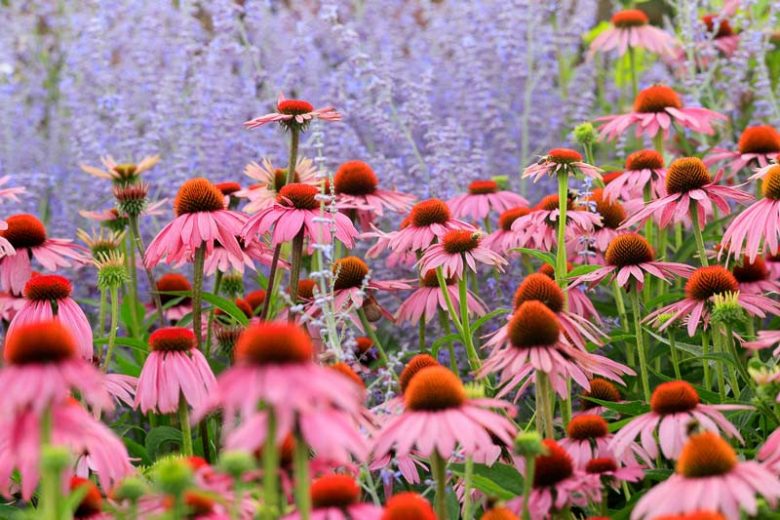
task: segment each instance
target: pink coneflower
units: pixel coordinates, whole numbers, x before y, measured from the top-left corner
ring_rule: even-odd
[[[16,294],[21,294],[25,284],[32,274],[31,259],[35,258],[46,270],[53,271],[61,267],[70,267],[73,260],[80,263],[86,259],[83,253],[87,250],[79,245],[73,244],[72,240],[66,239],[48,238],[45,227],[35,216],[28,214],[19,214],[9,217],[6,221],[7,227],[0,232],[0,237],[8,241],[15,251],[11,252],[6,249],[0,248],[0,284],[4,290],[9,290]]]
[[[21,296],[17,296],[9,292],[0,292],[0,319],[7,322],[12,321],[18,311],[27,304],[27,300]]]
[[[339,207],[356,212],[362,229],[368,230],[376,215],[381,217],[386,209],[396,212],[406,212],[416,197],[394,191],[378,189],[379,181],[374,171],[367,163],[357,160],[352,160],[341,164],[333,176],[333,187]]]
[[[497,253],[504,255],[510,254],[510,250],[518,247],[522,237],[522,232],[512,230],[512,224],[519,218],[528,215],[532,209],[522,206],[508,209],[501,213],[498,220],[498,228],[483,239],[483,244]]]
[[[417,203],[413,206],[409,215],[401,225],[401,229],[392,236],[388,243],[388,247],[397,253],[422,251],[428,248],[435,240],[440,239],[449,231],[455,229],[463,229],[470,230],[475,229],[470,225],[452,217],[449,207],[442,201],[438,199],[429,199]]]
[[[611,457],[607,456],[592,459],[585,465],[584,470],[587,474],[599,477],[602,483],[609,486],[618,491],[624,482],[638,482],[644,477],[645,467],[635,462],[630,462],[623,464]]]
[[[631,48],[640,48],[664,56],[670,56],[674,55],[677,44],[675,37],[666,32],[649,24],[649,17],[642,11],[635,8],[616,12],[612,17],[611,22],[612,26],[599,34],[590,44],[589,56],[591,57],[597,52],[607,52],[617,50],[619,57],[623,55]]]
[[[583,156],[576,151],[566,148],[556,148],[548,151],[546,155],[542,156],[539,161],[524,169],[522,176],[523,178],[532,177],[534,182],[545,176],[554,176],[562,172],[567,172],[574,175],[578,171],[584,175],[596,179],[600,179],[602,170],[592,165],[583,162]]]
[[[89,363],[79,357],[76,342],[68,328],[58,321],[43,321],[17,326],[12,334],[7,335],[3,353],[5,365],[0,372],[0,385],[8,390],[0,395],[0,411],[4,414],[12,414],[28,408],[38,414],[70,397],[72,389],[78,391],[82,399],[96,409],[111,409],[112,402],[104,387],[103,376]]]
[[[536,457],[533,486],[528,502],[530,515],[533,520],[543,520],[553,517],[555,512],[564,510],[574,506],[585,507],[590,501],[597,502],[601,499],[600,481],[597,475],[588,474],[576,468],[571,457],[557,442],[551,439],[546,439],[542,441],[546,450],[545,454]],[[511,509],[519,513],[523,506],[523,497],[518,497],[507,504]]]
[[[729,225],[723,234],[722,243],[729,254],[737,256],[743,252],[752,263],[765,248],[770,254],[777,254],[779,249],[780,227],[775,224],[780,217],[780,164],[773,164],[766,170],[761,178],[763,198],[740,212]]]
[[[648,274],[668,282],[671,275],[686,276],[693,272],[694,268],[680,263],[656,261],[654,251],[645,238],[638,234],[627,232],[614,237],[607,248],[604,256],[606,265],[594,271],[576,278],[572,285],[587,283],[591,285],[596,285],[606,279],[610,281],[615,278],[620,286],[627,288],[633,282],[641,289]]]
[[[0,177],[0,199],[6,199],[10,200],[14,202],[19,202],[18,195],[26,193],[26,188],[21,186],[15,187],[9,187],[3,188],[1,187],[8,183],[11,178],[9,175],[4,175],[6,176]]]
[[[134,183],[142,173],[151,169],[158,163],[160,159],[159,155],[149,156],[144,157],[139,163],[118,163],[109,155],[100,158],[104,168],[102,169],[84,164],[80,164],[80,168],[85,172],[99,178],[109,180],[117,184],[125,184]]]
[[[250,201],[243,209],[245,212],[252,213],[273,205],[280,190],[286,184],[287,168],[276,168],[268,158],[263,158],[260,164],[252,162],[245,167],[244,173],[251,178],[258,181],[258,183],[236,193],[236,196],[246,198]],[[299,158],[297,163],[292,182],[313,185],[317,185],[317,172],[312,160],[307,158]]]
[[[691,422],[695,422],[703,429],[716,432],[721,431],[730,437],[743,441],[739,431],[723,415],[721,411],[750,409],[749,407],[738,405],[706,405],[701,403],[699,395],[693,387],[685,381],[670,381],[658,385],[653,392],[650,403],[650,412],[634,418],[616,433],[608,447],[620,458],[632,445],[635,439],[641,435],[641,446],[653,459],[659,455],[658,443],[664,456],[669,459],[677,459],[689,434]],[[652,433],[658,431],[658,442]]]
[[[701,21],[712,38],[712,44],[724,55],[728,57],[732,56],[736,51],[739,45],[739,36],[735,33],[724,12],[717,14],[709,14],[702,17]],[[714,27],[717,19],[718,26]]]
[[[592,234],[593,246],[600,253],[605,253],[610,243],[618,234],[618,229],[626,218],[627,214],[623,205],[615,200],[606,199],[604,190],[600,189],[594,189],[590,196],[586,198],[583,204],[592,205],[592,209],[601,217],[601,223],[596,225]]]
[[[642,222],[653,216],[658,217],[659,226],[664,228],[671,222],[684,222],[695,210],[699,225],[702,229],[706,222],[706,217],[713,214],[713,204],[724,214],[730,214],[729,199],[738,202],[745,202],[751,200],[752,196],[734,187],[718,185],[722,171],[712,178],[708,169],[701,159],[694,157],[677,158],[668,168],[665,183],[667,195],[646,204],[644,208],[633,215],[624,223],[623,228]]]
[[[352,306],[359,308],[371,298],[371,293],[377,291],[393,291],[411,289],[410,285],[404,281],[398,280],[383,281],[367,278],[369,274],[369,267],[363,260],[355,256],[347,256],[335,261],[332,269],[335,276],[333,297],[336,309],[346,309]]]
[[[685,287],[685,298],[655,311],[646,317],[644,321],[651,321],[661,315],[671,315],[659,328],[661,332],[679,320],[687,318],[687,330],[690,337],[694,336],[700,323],[708,324],[712,298],[716,295],[723,295],[727,293],[735,293],[739,303],[748,314],[752,316],[764,317],[768,314],[780,315],[780,303],[760,294],[751,294],[739,292],[739,285],[733,274],[721,266],[711,266],[700,268],[694,271],[687,280]]]
[[[169,327],[155,330],[149,338],[150,352],[144,364],[138,380],[134,407],[139,407],[144,414],[151,412],[169,414],[177,412],[181,397],[193,408],[202,407],[215,384],[215,378],[203,354],[195,348],[195,335],[191,330],[179,327]]]
[[[266,233],[273,228],[272,237],[272,246],[292,240],[303,230],[304,236],[314,243],[327,242],[332,238],[327,223],[322,222],[320,202],[315,198],[321,191],[313,185],[297,183],[292,183],[282,187],[273,206],[264,209],[250,217],[240,234],[247,239]],[[348,217],[340,213],[336,213],[331,216],[335,221],[335,237],[349,248],[354,247],[354,239],[359,234]]]
[[[734,265],[732,272],[739,285],[739,292],[749,294],[780,293],[780,282],[771,278],[770,273],[763,258],[757,256],[752,263],[747,257],[743,257],[741,264]]]
[[[593,378],[590,382],[590,389],[580,394],[580,412],[575,412],[575,415],[604,414],[609,409],[590,400],[591,399],[597,399],[601,401],[613,402],[617,403],[622,401],[622,397],[620,392],[614,384],[602,378]]]
[[[395,316],[396,321],[407,321],[411,323],[418,323],[422,318],[427,323],[436,315],[439,309],[445,312],[449,312],[445,298],[441,290],[435,271],[429,269],[420,282],[420,287],[404,299]],[[482,303],[469,291],[467,295],[467,307],[471,315],[482,316],[488,312]],[[459,292],[456,280],[452,278],[446,278],[447,288],[454,308],[459,308]]]
[[[614,434],[609,433],[609,428],[605,419],[598,415],[590,414],[582,414],[572,418],[566,428],[567,436],[558,443],[568,452],[577,468],[584,470],[593,459],[608,458],[612,459],[616,458],[609,446]],[[641,464],[652,467],[653,463],[652,459],[641,446],[633,442],[623,453],[621,457],[617,458],[621,464],[631,466]]]
[[[106,227],[115,231],[123,231],[127,226],[127,216],[120,214],[119,210],[115,208],[111,208],[99,211],[79,210],[79,214],[86,219],[97,222]],[[165,198],[157,201],[148,203],[144,208],[140,215],[149,216],[159,216],[165,213],[162,207],[169,201]]]
[[[520,237],[517,242],[519,247],[551,251],[557,243],[556,229],[559,213],[559,199],[557,195],[548,195],[541,199],[529,214],[517,218],[511,225],[512,231],[519,233]],[[576,208],[571,200],[568,200],[566,216],[567,240],[578,235],[592,233],[601,222],[601,217],[597,214],[589,211],[582,207]]]
[[[381,520],[383,513],[382,507],[360,501],[361,490],[355,479],[347,475],[339,474],[329,474],[321,477],[312,482],[310,490],[312,509],[310,516],[310,520]],[[282,520],[300,520],[302,517],[298,511],[284,516]]]
[[[596,119],[603,122],[600,132],[600,138],[604,139],[613,140],[624,134],[630,127],[636,125],[635,133],[637,137],[645,136],[654,137],[661,129],[666,137],[673,123],[706,135],[713,135],[712,123],[718,120],[727,120],[724,115],[702,108],[684,107],[679,95],[670,87],[663,85],[654,85],[639,92],[634,102],[633,111],[626,114],[605,116]]]
[[[437,520],[434,510],[425,498],[416,493],[410,492],[403,492],[392,496],[387,502],[381,520]]]
[[[486,218],[491,211],[502,212],[518,206],[527,206],[528,202],[525,198],[510,191],[500,190],[497,182],[492,180],[477,180],[470,183],[466,194],[459,195],[446,202],[456,219],[469,217],[473,220],[479,222]]]
[[[280,92],[276,106],[277,111],[253,119],[244,123],[244,126],[249,129],[260,127],[268,123],[277,122],[287,127],[295,126],[304,127],[310,123],[313,119],[320,119],[324,121],[341,121],[341,115],[331,106],[315,109],[312,104],[307,101],[296,99],[287,99]]]
[[[703,159],[708,166],[721,161],[728,161],[727,165],[733,176],[746,167],[756,165],[762,169],[768,166],[780,155],[780,134],[773,126],[759,125],[745,128],[740,137],[737,147],[737,151],[733,151],[716,147]]]
[[[503,416],[489,410],[493,408],[511,410],[509,403],[495,399],[469,399],[461,382],[455,374],[443,366],[428,366],[418,371],[410,380],[403,395],[405,410],[402,414],[387,421],[374,437],[374,456],[383,457],[391,452],[398,456],[408,456],[413,452],[426,457],[436,454],[448,461],[458,445],[465,456],[471,456],[484,446],[492,444],[491,435],[507,444],[511,443],[516,428]]]
[[[394,237],[398,235],[399,231],[383,232],[372,224],[370,227],[372,231],[360,233],[359,239],[376,239],[376,243],[367,250],[365,255],[369,260],[383,256],[386,266],[392,268],[400,265],[408,267],[413,266],[417,259],[414,251],[407,250],[395,251],[389,250],[391,242]],[[401,224],[402,228],[408,225],[410,218],[408,215]]]
[[[481,243],[481,233],[471,230],[450,230],[441,237],[441,242],[429,246],[425,251],[418,264],[420,270],[424,272],[433,269],[441,268],[445,277],[452,277],[461,278],[466,275],[467,266],[472,272],[476,272],[478,264],[490,265],[502,272],[507,262],[504,258]]]
[[[269,266],[272,262],[273,252],[259,237],[254,237],[250,239],[239,239],[238,241],[243,255],[237,257],[229,250],[217,244],[211,252],[206,255],[204,266],[204,274],[208,276],[212,275],[218,271],[222,273],[228,273],[232,271],[243,273],[246,267],[256,271],[254,262],[258,262],[263,265]],[[277,266],[288,269],[289,265],[287,262],[279,260]]]
[[[569,285],[567,296],[568,302],[568,310],[572,313],[587,320],[592,320],[600,324],[604,322],[587,294],[583,288],[573,288]],[[541,265],[537,272],[546,276],[553,281],[555,280],[555,268],[550,264],[546,263]],[[571,271],[573,267],[572,263],[567,263],[567,272]]]
[[[77,345],[80,357],[91,361],[93,356],[93,336],[91,326],[84,312],[70,296],[73,287],[66,278],[56,275],[38,275],[32,277],[25,285],[24,293],[25,297],[25,304],[19,310],[8,329],[9,336],[17,327],[38,322],[56,320],[63,324],[71,333]]]
[[[166,273],[159,278],[156,283],[157,292],[159,292],[165,318],[172,323],[179,321],[186,315],[192,312],[192,302],[190,297],[169,293],[187,293],[192,291],[192,287],[189,281],[184,275],[177,273]],[[149,308],[154,308],[152,304]]]
[[[777,428],[769,435],[757,454],[757,459],[765,466],[775,473],[780,475],[780,428]]]
[[[72,398],[67,398],[51,408],[51,444],[67,447],[77,459],[78,466],[95,472],[102,487],[106,489],[134,471],[124,444],[112,430],[96,419]],[[30,500],[37,486],[39,479],[41,448],[41,436],[43,416],[29,409],[22,410],[11,419],[7,417],[0,431],[0,493],[10,498],[9,487],[14,469],[18,470],[21,477],[21,495],[26,500]]]
[[[780,343],[780,330],[763,330],[758,332],[756,340],[743,342],[743,347],[753,350],[763,349],[771,347],[773,345]],[[773,352],[773,356],[780,356],[780,344]]]
[[[676,466],[676,473],[643,495],[632,511],[631,520],[658,518],[662,514],[685,513],[703,509],[721,512],[727,520],[739,520],[741,510],[754,517],[758,511],[757,495],[762,496],[772,509],[780,496],[780,482],[774,474],[758,463],[751,461],[740,461],[731,446],[716,433],[702,432],[691,436],[682,448]]]
[[[653,198],[658,198],[666,195],[664,183],[666,175],[665,163],[661,154],[654,150],[647,149],[633,152],[626,158],[625,171],[617,175],[607,183],[604,189],[604,196],[611,201],[619,199],[625,201],[637,198],[641,198],[648,187]]]
[[[224,198],[220,191],[205,178],[193,178],[184,182],[178,192],[174,202],[175,218],[160,231],[147,248],[144,262],[150,269],[163,260],[172,265],[190,259],[198,248],[204,247],[208,255],[213,251],[216,244],[220,244],[232,254],[241,259],[242,251],[236,237],[240,235],[246,218],[242,215],[225,209]]]
[[[584,388],[589,390],[589,381],[595,374],[620,383],[622,374],[634,375],[632,370],[605,357],[588,353],[565,342],[560,321],[554,312],[538,299],[521,303],[508,323],[503,341],[497,342],[495,337],[490,343],[494,347],[489,357],[483,364],[479,372],[481,378],[493,373],[500,373],[499,391],[496,397],[500,398],[517,389],[515,400],[519,399],[526,388],[533,382],[537,371],[546,374],[549,378],[553,388],[563,399],[569,399],[569,390],[566,382],[571,379]]]
[[[73,514],[74,520],[109,520],[112,515],[103,512],[103,499],[98,488],[91,480],[73,475],[70,480],[69,487],[70,491],[84,493]]]

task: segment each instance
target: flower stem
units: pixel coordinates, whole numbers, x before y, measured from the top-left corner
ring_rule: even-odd
[[[103,371],[104,373],[108,371],[115,347],[119,317],[119,302],[118,287],[110,287],[111,301],[111,310],[110,327],[106,355],[103,364]]]
[[[265,506],[267,518],[272,520],[278,516],[278,507],[277,503],[279,496],[278,478],[279,456],[276,441],[276,420],[274,410],[268,409],[267,434],[263,448],[262,454],[263,462],[263,498]]]
[[[624,332],[628,333],[630,329],[627,313],[623,297],[622,290],[616,279],[613,282],[613,294],[616,304],[620,321]],[[626,359],[629,366],[634,366],[635,362],[633,346],[629,342],[625,342],[626,350]]]
[[[59,506],[60,490],[60,476],[54,469],[46,464],[42,464],[41,471],[41,488],[39,502],[39,508],[42,513],[41,517],[47,520],[59,520],[60,516]],[[53,420],[51,407],[49,406],[44,411],[41,418],[41,439],[42,449],[51,444],[52,420]]]
[[[675,337],[673,331],[669,336],[670,349],[671,359],[675,376],[676,379],[681,380],[682,378],[679,363],[679,354],[676,347]]]
[[[357,309],[357,313],[363,327],[367,335],[371,340],[374,346],[375,346],[384,365],[389,369],[390,365],[389,359],[386,353],[364,311],[362,307]],[[391,371],[396,378],[395,372]]]
[[[535,477],[535,456],[525,456],[525,477],[523,483],[523,503],[522,516],[523,520],[531,520],[531,517],[529,507],[530,496],[533,488],[533,484]]]
[[[446,468],[447,464],[445,460],[434,450],[430,456],[430,460],[433,477],[435,481],[436,489],[434,504],[437,518],[442,519],[448,518],[446,503]]]
[[[700,262],[703,267],[707,267],[709,264],[706,252],[706,249],[698,216],[698,210],[696,201],[692,201],[691,213],[692,227],[697,246],[697,250]]]
[[[425,312],[423,312],[418,323],[418,350],[420,353],[424,351],[426,347],[426,319]]]
[[[278,269],[277,267],[281,253],[282,243],[280,243],[275,246],[268,278],[266,290],[266,296],[261,316],[261,320],[264,321],[268,319],[270,308],[276,289],[276,273]]]
[[[127,248],[127,266],[130,279],[129,284],[129,297],[130,303],[129,307],[130,315],[130,326],[133,337],[137,337],[140,335],[139,324],[139,318],[137,314],[138,288],[136,258],[134,245],[130,244]],[[132,240],[129,234],[127,240]]]
[[[194,254],[193,271],[192,306],[192,316],[193,330],[196,340],[196,347],[207,355],[208,345],[203,345],[202,336],[202,327],[201,323],[202,317],[202,300],[201,296],[203,282],[205,255],[206,250],[203,244],[196,249]]]
[[[296,315],[293,309],[297,305],[298,295],[298,286],[300,275],[303,251],[304,235],[303,227],[293,239],[291,257],[290,280],[290,284],[289,288],[291,301],[293,306],[288,314],[288,322],[294,322]]]
[[[179,422],[182,435],[182,454],[185,456],[193,456],[193,446],[188,405],[183,395],[180,394],[179,400],[178,411]]]
[[[473,343],[473,336],[470,327],[470,323],[468,315],[468,297],[466,275],[465,271],[462,276],[458,281],[460,314],[463,340],[472,370],[477,370],[480,366],[480,362],[478,354]]]
[[[152,296],[153,302],[159,319],[160,327],[165,327],[165,322],[161,298],[157,290],[153,273],[144,260],[145,248],[138,221],[138,217],[131,215],[129,218],[129,227],[131,240],[136,247],[142,260],[149,285],[149,290]]]
[[[465,460],[464,475],[464,486],[463,509],[463,520],[469,520],[473,519],[472,508],[471,491],[474,466],[474,462],[471,456],[466,456]]]
[[[291,124],[290,131],[290,145],[288,167],[286,179],[286,185],[294,182],[297,163],[298,148],[299,144],[300,130],[297,126]]]
[[[451,299],[446,280],[440,267],[436,268],[436,275],[447,306],[450,317],[456,328],[458,333],[462,335],[462,327],[459,319]]]
[[[298,510],[298,514],[301,520],[309,520],[311,515],[311,505],[309,475],[309,452],[308,447],[300,435],[296,433],[293,451],[295,480],[295,497]]]
[[[628,50],[629,62],[631,81],[633,98],[635,99],[638,94],[638,80],[637,80],[635,52],[633,46],[628,45]]]
[[[451,334],[450,322],[448,319],[447,315],[440,307],[438,310],[438,314],[440,325],[442,332],[445,336]],[[451,370],[457,374],[458,372],[457,360],[453,340],[448,340],[447,345],[450,359],[449,361]]]
[[[207,323],[207,339],[206,344],[210,346],[212,342],[213,330],[213,322],[215,318],[215,309],[212,307],[209,312]],[[217,296],[219,295],[223,274],[218,268],[215,275],[213,290],[213,294]]]
[[[559,210],[557,232],[556,257],[556,263],[555,276],[556,282],[563,290],[566,297],[567,275],[568,271],[565,239],[568,199],[568,177],[569,173],[568,169],[563,169],[558,175],[558,198]]]
[[[105,323],[107,311],[108,299],[108,291],[104,288],[100,288],[100,296],[99,311],[97,329],[97,336],[102,337],[105,332]]]
[[[550,439],[554,438],[554,421],[549,382],[547,374],[538,370],[536,372],[536,387],[537,409],[537,413],[541,413],[544,430],[541,434]]]
[[[703,377],[704,382],[703,382],[705,389],[709,391],[711,388],[711,380],[709,363],[709,359],[702,359]],[[702,353],[704,357],[710,353],[710,347],[708,333],[706,330],[702,332]]]
[[[663,157],[664,155],[664,135],[663,131],[659,130],[653,137],[653,141],[655,150]]]
[[[629,296],[631,300],[637,349],[639,355],[640,373],[641,381],[644,397],[646,403],[650,403],[650,397],[649,380],[647,364],[647,354],[644,343],[644,339],[641,324],[639,293],[638,289],[634,286],[633,290],[629,289]]]

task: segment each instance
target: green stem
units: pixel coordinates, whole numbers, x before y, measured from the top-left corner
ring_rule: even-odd
[[[455,325],[458,333],[462,336],[463,333],[461,324],[449,293],[447,282],[440,267],[436,268],[436,275],[447,306],[450,318]]]
[[[640,304],[639,299],[639,292],[636,287],[628,289],[629,296],[631,300],[637,349],[639,355],[640,375],[644,398],[646,403],[650,403],[650,395],[649,380],[647,362],[647,354],[644,343],[643,332],[641,326]]]
[[[193,271],[192,304],[192,316],[193,330],[196,340],[196,348],[202,351],[208,357],[209,346],[203,344],[201,319],[202,321],[202,292],[204,269],[205,256],[206,250],[204,245],[200,245],[196,250],[194,254]]]
[[[290,129],[290,144],[288,168],[285,184],[293,183],[295,178],[295,172],[297,165],[297,160],[300,132],[299,127],[292,125]]]
[[[263,465],[263,497],[267,518],[271,520],[278,517],[279,513],[278,509],[279,487],[278,482],[279,460],[279,453],[276,441],[276,433],[277,433],[275,413],[272,409],[268,409],[267,434],[262,453]]]
[[[42,512],[42,518],[49,520],[60,520],[60,494],[61,490],[60,481],[60,475],[51,468],[43,464],[41,468],[41,482],[40,503],[39,508]],[[51,442],[52,422],[52,412],[51,407],[47,407],[44,411],[41,420],[41,440],[42,448],[49,446]]]
[[[711,380],[710,373],[709,360],[702,358],[703,375],[704,385],[705,389],[709,391],[711,388]],[[701,340],[702,344],[702,354],[705,356],[710,353],[710,348],[708,336],[708,332],[706,330],[702,332],[702,336]]]
[[[213,329],[213,324],[215,317],[215,309],[212,307],[209,312],[207,323],[207,338],[206,345],[212,345]],[[219,295],[223,274],[218,268],[215,275],[213,290],[213,294],[217,296]]]
[[[418,323],[418,349],[419,353],[424,352],[426,347],[426,317],[424,311]]]
[[[434,505],[436,513],[438,519],[444,519],[449,518],[446,505],[446,470],[447,462],[434,450],[430,457],[431,468],[436,487]]]
[[[525,478],[523,482],[523,505],[522,516],[523,520],[531,520],[529,505],[530,496],[533,489],[533,484],[535,477],[535,456],[527,456],[525,459],[525,465],[526,471]]]
[[[100,295],[99,312],[97,328],[97,337],[103,337],[105,333],[105,324],[107,311],[108,301],[108,291],[103,287],[100,291]]]
[[[367,335],[371,340],[376,348],[382,361],[387,368],[390,369],[390,362],[385,350],[379,340],[362,307],[357,309],[357,313],[363,327]],[[397,376],[393,370],[391,372],[397,380]]]
[[[638,94],[638,82],[636,70],[636,60],[634,48],[632,46],[628,46],[628,51],[630,70],[632,89],[633,98],[635,99]]]
[[[149,285],[149,288],[159,321],[160,327],[165,327],[165,321],[161,297],[156,288],[156,284],[152,270],[146,266],[146,262],[142,261]],[[145,254],[145,246],[143,242],[143,238],[141,234],[137,216],[129,216],[129,227],[131,240],[134,244],[142,260],[144,260]]]
[[[129,284],[129,299],[131,303],[129,306],[130,316],[130,326],[133,338],[140,336],[139,325],[139,319],[137,314],[138,290],[137,271],[135,249],[134,245],[130,244],[127,248],[127,266],[130,279]],[[128,235],[128,240],[131,240],[130,235]]]
[[[465,271],[462,276],[458,281],[460,314],[462,330],[462,335],[468,358],[471,369],[475,371],[479,369],[480,363],[478,354],[473,343],[473,335],[470,328],[470,321],[468,315],[468,309],[467,274]]]
[[[119,302],[118,287],[110,287],[111,301],[111,311],[110,326],[107,350],[103,365],[103,372],[107,372],[114,352],[117,334],[119,315]]]
[[[725,350],[733,357],[734,365],[730,367],[730,375],[732,390],[736,399],[739,399],[741,395],[740,385],[737,376],[737,372],[739,371],[741,375],[749,377],[749,376],[740,357],[736,350],[733,335],[732,327],[727,325],[724,340]],[[747,379],[745,383],[750,383]]]
[[[664,154],[664,135],[663,131],[659,130],[653,138],[654,148],[663,158]]]
[[[622,290],[616,279],[613,282],[613,293],[621,324],[624,332],[628,333],[630,330],[628,316],[623,298]],[[629,366],[635,366],[634,352],[634,348],[629,342],[625,342],[627,362]]]
[[[444,335],[449,335],[451,332],[450,322],[447,317],[447,315],[440,307],[438,310],[438,316],[441,328]],[[457,374],[458,372],[457,360],[453,340],[448,340],[447,344],[450,360],[450,367],[453,372]]]
[[[726,397],[725,379],[724,366],[722,362],[716,362],[716,372],[719,396],[720,398],[720,402],[724,402]],[[717,353],[722,354],[724,351],[722,343],[721,326],[713,326],[712,333],[712,338],[714,349]]]
[[[698,255],[702,266],[706,268],[709,264],[706,252],[706,249],[701,228],[698,217],[698,210],[696,201],[692,201],[690,213],[692,222],[693,231],[696,242]]]
[[[182,454],[185,456],[193,456],[193,446],[188,405],[183,395],[180,394],[178,410],[178,415],[182,437]]]
[[[547,438],[554,439],[554,418],[550,387],[548,377],[546,373],[536,370],[536,377],[537,413],[541,410],[542,418],[542,422],[544,426],[544,432],[539,432]]]
[[[557,232],[556,257],[556,265],[555,274],[556,282],[563,290],[566,296],[567,277],[568,271],[565,238],[568,198],[568,181],[569,171],[565,167],[558,175],[558,198],[559,210]]]
[[[266,291],[266,296],[261,316],[261,320],[264,321],[268,319],[270,309],[276,290],[276,275],[278,268],[278,264],[281,253],[282,243],[280,243],[275,246],[270,269],[269,274]]]
[[[463,520],[470,520],[473,518],[472,509],[471,490],[474,465],[473,459],[468,455],[465,460],[464,477],[464,487],[463,510]]]
[[[671,359],[676,380],[682,380],[682,377],[680,369],[680,365],[679,354],[676,347],[675,337],[673,332],[670,332],[669,338]]]
[[[303,227],[298,234],[293,238],[291,256],[290,283],[289,289],[292,306],[297,305],[298,295],[298,287],[300,275],[303,251],[304,235]],[[291,308],[288,314],[288,321],[292,323],[295,319],[296,313]]]
[[[295,484],[295,497],[299,516],[301,520],[309,520],[311,515],[311,508],[309,466],[309,452],[308,447],[300,434],[296,434],[293,451]]]

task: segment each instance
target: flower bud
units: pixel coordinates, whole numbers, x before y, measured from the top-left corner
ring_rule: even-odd
[[[545,454],[546,450],[541,437],[537,432],[533,431],[521,432],[515,437],[514,446],[515,453],[526,458],[533,458]]]
[[[179,496],[192,485],[193,477],[193,472],[189,464],[183,459],[176,457],[170,457],[159,461],[155,465],[153,473],[155,485],[165,494],[175,496]]]
[[[597,135],[594,127],[592,123],[588,122],[584,122],[576,126],[573,132],[574,138],[576,142],[582,145],[590,145],[596,141]]]
[[[243,474],[254,468],[254,460],[249,454],[243,451],[234,450],[232,451],[226,451],[221,454],[218,464],[218,468],[232,477],[236,481],[240,480]]]

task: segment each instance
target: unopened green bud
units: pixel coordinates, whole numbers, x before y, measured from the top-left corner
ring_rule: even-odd
[[[515,437],[514,446],[515,453],[526,458],[533,458],[545,454],[546,450],[541,437],[537,432],[533,431],[521,432]]]
[[[588,122],[584,122],[576,126],[573,133],[576,142],[582,145],[589,145],[595,142],[597,137],[596,131],[592,123]]]
[[[509,176],[507,175],[501,175],[497,176],[493,176],[492,179],[497,184],[499,189],[504,190],[508,189],[509,185]]]
[[[254,460],[251,455],[243,451],[235,450],[224,452],[221,454],[218,465],[219,469],[229,475],[235,480],[240,480],[243,474],[254,468]]]
[[[44,470],[59,474],[71,464],[72,459],[71,454],[67,448],[60,446],[47,445],[43,447],[41,458],[41,464]]]
[[[131,502],[136,502],[145,495],[148,489],[147,483],[141,479],[136,477],[127,477],[116,487],[113,494],[116,499],[121,502],[127,500]]]
[[[161,460],[155,465],[153,473],[155,483],[162,492],[169,495],[179,496],[192,485],[193,477],[193,472],[191,467],[183,459],[176,457],[170,457]]]
[[[221,291],[225,294],[234,298],[244,293],[243,274],[234,271],[224,275],[222,279],[221,287]]]
[[[746,314],[739,301],[739,292],[728,292],[714,295],[713,300],[713,309],[711,315],[711,319],[713,323],[721,323],[730,326],[738,325],[744,322],[746,318]]]
[[[484,384],[477,382],[471,382],[464,385],[467,397],[470,399],[483,399],[486,395],[485,388]]]

